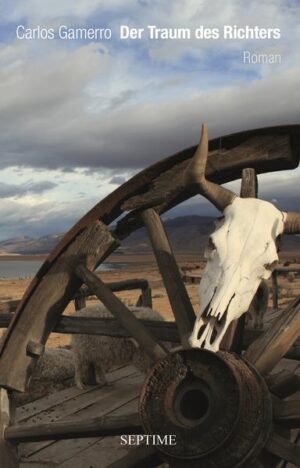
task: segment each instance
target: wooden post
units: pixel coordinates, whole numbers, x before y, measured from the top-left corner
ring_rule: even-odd
[[[278,273],[275,269],[272,273],[272,296],[273,308],[274,310],[278,310],[278,291]]]
[[[86,298],[79,293],[79,294],[75,296],[75,301],[74,299],[75,305],[75,311],[80,310],[86,307]]]
[[[1,468],[18,468],[19,466],[17,455],[17,451],[15,447],[9,442],[5,440],[4,436],[6,428],[8,427],[11,421],[10,403],[7,390],[1,388],[0,391],[0,464]]]
[[[152,291],[150,287],[145,288],[147,289],[142,289],[141,296],[142,302],[142,306],[152,308]]]
[[[179,331],[183,347],[189,347],[188,339],[192,331],[195,319],[195,314],[184,284],[164,227],[159,215],[152,209],[148,209],[142,212],[142,219],[146,227],[153,249],[161,275],[163,279],[164,283]]]
[[[136,304],[137,307],[147,307],[152,308],[152,291],[150,287],[148,287],[146,288],[141,290],[141,293]]]
[[[101,280],[100,278],[89,270],[83,264],[76,267],[76,274],[94,293],[98,298],[119,321],[132,335],[149,356],[149,357],[155,361],[166,356],[166,351],[161,344],[155,342],[150,333],[134,315],[113,293]]]
[[[221,343],[221,350],[230,350],[240,354],[242,352],[243,344],[243,338],[246,318],[244,313],[238,320],[234,320],[230,325],[226,332],[224,337]],[[255,169],[251,168],[247,168],[242,170],[242,177],[240,195],[243,198],[257,198],[258,190],[258,182],[256,173]]]
[[[251,168],[245,168],[242,172],[242,181],[241,185],[240,196],[243,198],[257,198],[258,192],[258,182],[256,173],[255,169]]]
[[[6,313],[15,312],[18,306],[20,301],[18,300],[9,300],[11,301],[7,301],[0,304],[0,314]]]

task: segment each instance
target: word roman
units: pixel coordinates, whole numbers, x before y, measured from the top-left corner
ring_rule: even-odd
[[[157,435],[145,435],[139,434],[137,435],[121,435],[120,437],[121,441],[121,445],[126,445],[131,446],[142,445],[140,444],[159,446],[157,445],[166,446],[172,446],[176,445],[176,435],[167,435],[163,436]]]
[[[252,27],[248,26],[242,27],[238,27],[235,25],[224,25],[222,32],[219,28],[212,28],[201,26],[193,30],[190,28],[159,28],[155,25],[149,25],[145,28],[135,28],[124,25],[120,25],[120,40],[131,39],[142,39],[146,34],[150,40],[175,40],[173,39],[188,40],[194,38],[199,40],[206,39],[210,39],[214,40],[222,38],[226,40],[263,39],[280,39],[281,35],[281,32],[279,28],[261,28],[257,26]]]
[[[249,51],[243,51],[243,63],[246,64],[281,64],[282,60],[281,54],[275,54],[253,53]]]

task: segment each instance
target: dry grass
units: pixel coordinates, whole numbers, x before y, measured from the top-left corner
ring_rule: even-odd
[[[173,313],[164,287],[154,259],[152,255],[144,255],[144,256],[132,255],[128,256],[121,255],[113,257],[113,261],[122,262],[126,262],[126,268],[116,270],[107,272],[103,272],[101,276],[104,282],[108,282],[121,281],[126,279],[143,278],[148,280],[152,289],[153,308],[157,310],[163,315],[166,320],[173,320]],[[281,275],[278,277],[279,289],[279,306],[284,307],[296,296],[300,294],[300,275],[290,274],[285,277]],[[30,279],[5,279],[0,281],[0,301],[3,302],[13,299],[20,299],[30,282]],[[182,255],[177,255],[177,260],[182,271],[186,274],[201,274],[204,264],[201,258],[195,258],[195,255]],[[70,345],[70,336],[54,333],[50,335],[47,346],[52,347],[64,347]],[[140,291],[135,290],[131,291],[124,291],[116,294],[124,301],[125,305],[135,305],[139,297]],[[196,313],[199,307],[198,296],[198,284],[187,284],[188,292]],[[74,304],[72,301],[68,306],[64,313],[68,315],[74,311]],[[95,297],[88,300],[87,305],[98,303]],[[290,263],[288,267],[298,266],[300,264]],[[268,306],[272,307],[271,293]],[[280,266],[282,266],[285,260],[283,260]],[[269,284],[271,292],[271,280]]]

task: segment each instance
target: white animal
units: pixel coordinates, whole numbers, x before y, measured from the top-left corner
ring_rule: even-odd
[[[300,214],[282,212],[271,203],[253,198],[240,198],[231,191],[209,181],[205,177],[205,171],[208,153],[208,141],[207,126],[203,125],[200,144],[184,175],[184,183],[190,186],[208,199],[223,213],[223,217],[217,222],[217,229],[210,237],[209,246],[206,252],[207,264],[203,274],[199,289],[200,303],[200,311],[196,320],[189,342],[192,347],[204,348],[217,351],[224,336],[231,322],[237,319],[248,310],[252,300],[262,280],[269,278],[278,259],[277,246],[277,238],[283,233],[295,233],[300,232]]]
[[[16,393],[14,399],[17,406],[24,404],[42,397],[54,392],[74,385],[74,363],[73,354],[70,350],[62,348],[46,348],[44,352],[38,360],[34,368],[28,383],[26,393]]]
[[[83,388],[88,385],[107,384],[105,373],[116,367],[132,362],[141,372],[146,373],[153,363],[148,356],[138,345],[134,339],[130,338],[122,338],[94,335],[72,335],[72,347],[74,355],[75,373],[75,382],[78,388]],[[83,317],[106,318],[112,318],[112,315],[102,303],[97,305],[88,307],[75,312],[75,316]],[[153,320],[163,320],[162,316],[156,311],[150,308],[144,307],[129,307],[130,309],[138,319]]]

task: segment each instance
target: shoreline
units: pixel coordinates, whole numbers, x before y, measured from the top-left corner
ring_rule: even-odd
[[[156,262],[153,252],[147,252],[143,253],[127,253],[125,254],[113,253],[101,263],[108,263],[112,264],[116,263],[125,264],[141,264],[141,266],[145,264],[152,264]],[[0,261],[45,261],[50,254],[31,254],[27,255],[21,254],[0,254]],[[205,258],[203,257],[203,253],[195,252],[173,252],[178,262],[187,261],[197,263],[205,262]],[[300,263],[300,258],[299,251],[280,251],[279,255],[280,261],[292,261]]]
[[[0,261],[31,261],[33,260],[42,261],[47,259],[48,255],[40,255],[42,254],[36,255],[32,255],[14,254],[1,254],[0,257]]]
[[[151,263],[155,262],[155,255],[151,252],[146,252],[144,253],[128,253],[124,254],[114,253],[109,256],[103,263],[142,263]],[[27,255],[21,254],[0,254],[0,261],[9,261],[7,260],[16,261],[33,261],[31,260],[45,261],[49,254],[31,254]],[[175,252],[175,255],[178,260],[187,259],[194,262],[204,261],[201,255],[194,252]]]

